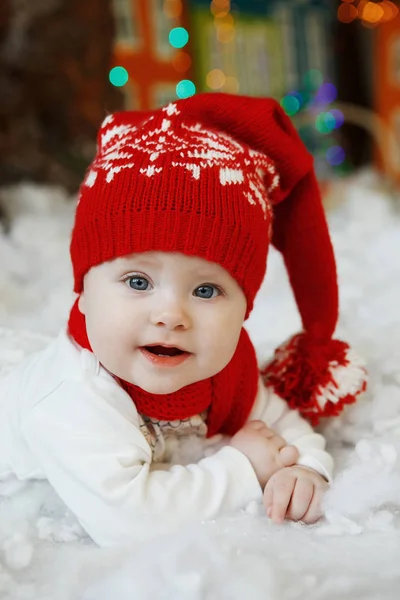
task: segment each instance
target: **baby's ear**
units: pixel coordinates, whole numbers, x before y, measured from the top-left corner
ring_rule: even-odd
[[[83,315],[85,314],[84,299],[84,293],[82,292],[79,297],[78,302],[78,306],[79,310]]]

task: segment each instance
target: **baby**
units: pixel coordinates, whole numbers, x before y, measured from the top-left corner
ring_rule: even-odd
[[[208,519],[238,509],[263,498],[267,515],[278,524],[286,518],[311,523],[321,516],[321,498],[332,476],[332,459],[325,449],[325,439],[311,428],[320,418],[337,414],[364,390],[366,377],[363,362],[341,341],[331,339],[338,316],[337,283],[333,253],[310,157],[285,113],[275,101],[220,94],[200,94],[151,112],[124,112],[106,117],[99,133],[97,154],[81,187],[72,236],[71,255],[77,297],[66,327],[46,349],[22,363],[0,382],[0,478],[14,473],[19,479],[46,478],[95,542],[102,546],[126,545],[172,530],[192,520]],[[304,329],[276,351],[273,360],[260,372],[252,343],[243,327],[265,274],[268,247],[271,242],[282,252]],[[191,465],[168,465],[177,441],[195,436],[215,444],[213,451]]]

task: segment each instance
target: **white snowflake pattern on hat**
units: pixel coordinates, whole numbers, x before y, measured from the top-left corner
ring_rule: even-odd
[[[156,119],[153,115],[138,126],[128,123],[116,124],[112,114],[105,119],[100,132],[100,146],[98,155],[86,177],[83,185],[93,188],[100,172],[104,172],[106,181],[109,184],[120,171],[135,167],[135,156],[140,152],[142,165],[143,157],[147,156],[147,164],[139,168],[138,172],[148,177],[152,177],[163,172],[165,155],[173,155],[173,161],[167,164],[189,171],[194,179],[200,180],[203,172],[215,167],[219,167],[219,181],[222,186],[239,185],[244,187],[243,193],[251,205],[261,205],[265,219],[270,216],[271,207],[267,199],[268,195],[279,186],[279,176],[272,161],[264,154],[241,144],[224,132],[209,130],[200,123],[190,124],[180,122],[177,128],[170,117],[179,115],[180,111],[174,102],[162,109],[165,115],[161,122],[153,123]],[[270,186],[266,187],[265,175]]]

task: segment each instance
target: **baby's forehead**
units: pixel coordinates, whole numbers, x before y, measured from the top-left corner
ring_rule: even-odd
[[[209,261],[201,257],[183,254],[178,252],[148,251],[140,253],[134,253],[116,258],[108,263],[110,267],[118,269],[123,268],[130,268],[145,267],[158,269],[175,267],[179,270],[195,271],[197,273],[213,273],[223,275],[228,273],[220,264]]]

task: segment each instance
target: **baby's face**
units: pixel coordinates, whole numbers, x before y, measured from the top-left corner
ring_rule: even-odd
[[[79,308],[85,314],[88,337],[94,352],[103,366],[114,375],[151,393],[160,394],[171,393],[193,383],[206,379],[220,372],[230,361],[235,351],[246,311],[246,300],[241,288],[225,269],[219,265],[197,257],[189,257],[179,253],[147,252],[116,259],[92,268],[86,276],[84,282],[84,291],[80,297]]]

